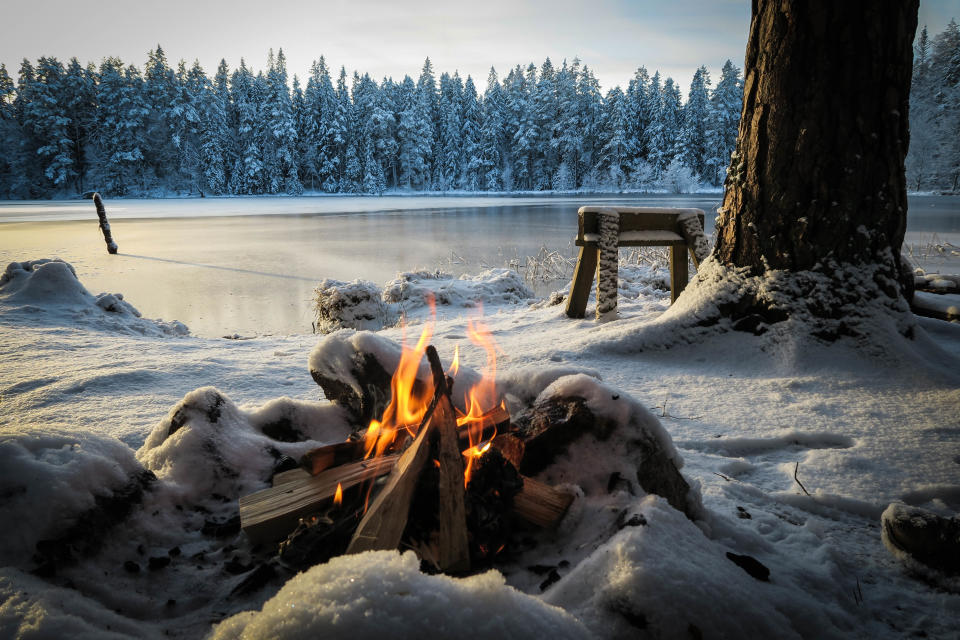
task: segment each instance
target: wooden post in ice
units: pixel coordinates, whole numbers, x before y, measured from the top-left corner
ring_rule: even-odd
[[[619,213],[613,209],[606,209],[598,212],[599,242],[599,256],[597,278],[597,296],[596,319],[601,322],[616,319],[617,315],[618,280]]]
[[[118,246],[112,238],[110,226],[106,216],[105,209],[100,194],[95,191],[91,196],[94,202],[99,220],[99,225],[104,237],[107,248],[109,254],[116,254],[118,251]]]

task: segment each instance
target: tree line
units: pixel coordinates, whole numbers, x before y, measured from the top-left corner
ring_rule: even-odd
[[[0,64],[0,198],[24,199],[71,196],[92,189],[111,195],[363,193],[376,194],[395,189],[419,191],[521,191],[619,189],[686,191],[699,184],[718,186],[723,182],[735,142],[743,97],[741,70],[727,60],[714,87],[707,67],[696,69],[684,102],[676,81],[639,67],[625,90],[617,86],[603,94],[593,72],[579,61],[513,67],[502,80],[492,68],[482,94],[471,79],[443,72],[438,81],[428,57],[418,78],[372,80],[368,74],[332,74],[323,57],[313,63],[304,86],[296,76],[289,82],[283,50],[268,56],[266,71],[256,73],[242,61],[232,73],[223,60],[211,79],[197,62],[170,66],[160,45],[149,53],[143,71],[110,56],[97,66],[43,56],[34,64],[24,58],[15,83]],[[924,28],[916,46],[911,116],[912,142],[907,171],[911,189],[956,188],[960,173],[960,34],[954,21],[930,43]]]

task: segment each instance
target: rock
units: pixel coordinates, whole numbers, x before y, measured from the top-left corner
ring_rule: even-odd
[[[960,575],[960,515],[950,518],[938,515],[930,511],[900,503],[893,503],[882,513],[882,540],[888,549],[902,559],[906,557],[948,575]]]
[[[735,564],[740,567],[752,577],[760,581],[768,582],[770,572],[768,568],[757,560],[749,555],[737,554],[728,551],[725,556]]]

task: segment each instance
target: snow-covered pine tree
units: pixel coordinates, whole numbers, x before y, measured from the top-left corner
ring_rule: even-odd
[[[576,76],[578,112],[578,127],[581,132],[581,143],[579,156],[576,165],[577,187],[582,186],[588,175],[593,171],[599,151],[603,143],[600,141],[604,107],[603,100],[598,80],[587,66],[583,64]],[[575,60],[575,67],[579,64],[579,60]],[[592,176],[591,180],[596,181],[596,176]]]
[[[409,76],[404,77],[401,94],[404,106],[400,116],[398,135],[399,148],[400,182],[402,187],[410,189],[429,189],[430,169],[430,157],[432,150],[432,137],[431,124],[428,111],[429,105],[429,98],[427,93],[419,91]]]
[[[560,163],[552,179],[553,190],[567,191],[577,188],[579,178],[578,171],[580,158],[584,143],[584,133],[580,128],[579,102],[577,92],[577,77],[579,73],[579,60],[574,58],[573,67],[568,66],[565,60],[556,75],[556,85],[558,112],[557,117],[553,124],[553,136],[550,144],[556,150]]]
[[[492,66],[488,76],[488,82],[482,105],[483,118],[480,133],[479,155],[477,169],[480,180],[480,188],[487,191],[503,191],[503,185],[501,143],[503,139],[503,115],[505,108],[505,98],[495,70]]]
[[[704,65],[696,70],[690,85],[687,102],[682,109],[682,122],[679,134],[679,159],[682,164],[687,167],[697,176],[701,178],[706,177],[707,172],[709,111],[710,107],[708,92],[711,84],[708,70]]]
[[[475,191],[481,188],[480,169],[480,145],[482,122],[482,109],[472,77],[468,75],[464,85],[462,108],[462,128],[461,133],[462,145],[459,163],[462,172],[459,183],[459,188],[471,191]]]
[[[647,131],[652,121],[652,115],[648,110],[649,105],[647,97],[650,83],[650,78],[646,68],[641,66],[637,70],[629,83],[625,96],[628,119],[626,133],[629,149],[629,164],[632,170],[639,162],[647,160],[648,153],[647,142]]]
[[[70,123],[68,127],[68,136],[71,141],[71,154],[76,178],[73,187],[78,194],[85,191],[86,176],[89,170],[92,136],[95,129],[97,113],[96,92],[96,70],[92,66],[84,68],[74,56],[67,66],[63,82],[63,97],[61,101],[70,117]]]
[[[536,142],[540,135],[537,124],[534,94],[537,81],[537,73],[535,65],[531,63],[527,66],[524,86],[523,103],[517,106],[517,127],[511,138],[512,181],[514,189],[523,190],[533,190],[533,170],[537,155]]]
[[[202,182],[206,191],[217,195],[227,193],[229,177],[228,169],[230,165],[229,152],[231,145],[231,135],[228,124],[228,112],[229,92],[227,83],[228,73],[226,62],[222,59],[219,64],[213,83],[207,82],[201,96],[201,105],[202,123],[200,141]]]
[[[258,98],[255,85],[256,81],[250,69],[246,65],[242,57],[240,65],[231,76],[230,93],[236,121],[236,159],[230,175],[229,192],[236,194],[251,194],[260,193],[262,189],[264,168],[258,137],[259,113]]]
[[[944,31],[934,38],[932,49],[931,64],[935,70],[934,79],[936,83],[935,101],[938,106],[938,113],[936,134],[938,138],[937,161],[937,176],[940,187],[956,192],[960,186],[960,27],[955,20],[951,19]]]
[[[601,147],[595,167],[599,174],[599,184],[618,189],[624,186],[630,161],[630,144],[627,132],[629,128],[628,98],[618,86],[607,92],[604,104],[604,114],[600,139]]]
[[[264,106],[261,118],[266,131],[263,146],[263,152],[267,177],[267,190],[271,193],[301,194],[303,190],[298,176],[297,135],[291,98],[287,81],[286,59],[281,47],[275,59],[270,51],[265,88],[266,92]]]
[[[534,190],[547,190],[552,188],[552,178],[559,164],[557,149],[553,144],[554,126],[559,115],[555,77],[555,73],[551,62],[548,57],[541,66],[539,76],[533,97],[536,128],[539,134],[536,140],[535,145],[537,152],[532,169],[532,181]]]
[[[336,179],[338,192],[349,192],[353,189],[346,183],[347,165],[347,155],[348,149],[352,142],[353,130],[353,107],[347,82],[346,68],[342,65],[335,90],[336,102],[336,114],[334,119],[338,142],[336,146],[337,160],[336,166],[337,172]]]
[[[180,153],[178,148],[180,136],[182,132],[182,121],[172,112],[175,103],[176,81],[173,69],[169,67],[163,48],[158,44],[156,49],[148,52],[148,59],[143,71],[143,99],[147,112],[144,119],[144,159],[152,175],[147,180],[164,188],[174,187],[179,176]]]
[[[440,97],[439,102],[440,124],[438,131],[438,155],[434,182],[437,189],[445,191],[455,189],[460,173],[460,158],[462,142],[462,126],[461,115],[463,86],[459,76],[455,73],[453,77],[444,72],[440,79]]]
[[[95,143],[99,160],[91,172],[97,190],[106,194],[121,195],[145,190],[148,180],[147,173],[151,171],[145,159],[146,137],[147,133],[146,120],[149,110],[143,93],[143,79],[134,64],[124,67],[120,59],[111,57],[104,59],[99,68],[99,83],[97,87],[98,119]]]
[[[37,187],[41,193],[50,194],[61,192],[71,184],[77,175],[74,165],[73,146],[69,133],[72,121],[64,103],[65,93],[63,82],[65,71],[62,64],[55,58],[41,57],[37,63],[29,100],[24,107],[24,131],[31,139],[37,158],[39,174]]]
[[[678,153],[678,141],[681,116],[681,103],[679,89],[669,76],[664,82],[660,97],[660,107],[654,118],[651,130],[649,149],[649,158],[658,178]],[[657,83],[651,81],[651,88]]]
[[[743,100],[743,84],[740,70],[728,59],[722,68],[720,80],[710,96],[709,124],[707,128],[707,139],[706,178],[712,185],[718,185],[723,183],[735,145]]]
[[[0,147],[6,151],[0,155],[0,198],[4,199],[13,197],[12,188],[13,179],[18,170],[15,150],[19,148],[21,134],[19,124],[16,122],[13,103],[15,95],[14,84],[7,71],[6,66],[0,63]]]

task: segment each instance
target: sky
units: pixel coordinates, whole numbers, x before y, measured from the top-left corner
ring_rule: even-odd
[[[233,70],[243,58],[255,71],[265,68],[268,50],[284,49],[290,75],[298,74],[304,84],[312,61],[323,55],[331,68],[370,73],[374,79],[417,77],[428,55],[436,73],[459,71],[462,76],[471,75],[482,92],[492,65],[501,77],[515,65],[541,64],[547,56],[556,65],[576,57],[593,70],[605,92],[617,84],[624,88],[639,65],[675,79],[685,91],[696,68],[705,64],[716,81],[727,58],[742,68],[750,15],[749,0],[469,0],[302,0],[166,0],[162,3],[139,0],[33,0],[26,2],[3,1],[0,18],[5,25],[0,42],[0,60],[15,80],[21,59],[53,56],[65,61],[75,56],[84,64],[114,55],[143,69],[148,51],[161,44],[170,64],[197,59],[211,76],[222,57]],[[921,0],[919,24],[928,24],[931,36],[942,31],[951,17],[960,18],[959,0]]]

